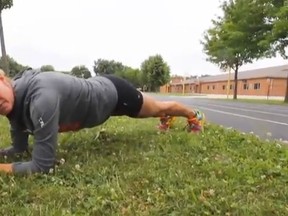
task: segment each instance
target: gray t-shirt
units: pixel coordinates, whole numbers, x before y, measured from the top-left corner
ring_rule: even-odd
[[[92,78],[86,79],[77,78],[73,76],[57,72],[40,72],[32,70],[27,70],[17,78],[13,82],[15,93],[15,102],[14,107],[11,113],[8,117],[11,125],[11,137],[13,146],[22,148],[28,144],[28,134],[34,135],[34,145],[32,155],[32,160],[28,162],[19,162],[13,163],[13,173],[19,173],[48,172],[50,168],[54,168],[58,132],[75,131],[84,128],[94,127],[103,123],[111,116],[116,106],[118,98],[116,88],[110,80],[104,77],[98,76]]]

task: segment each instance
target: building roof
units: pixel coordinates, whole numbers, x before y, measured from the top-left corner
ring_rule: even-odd
[[[238,80],[246,79],[261,78],[286,78],[288,73],[288,65],[280,65],[282,66],[278,66],[263,68],[251,70],[242,71],[241,73],[239,70],[238,75]],[[227,73],[223,73],[223,74],[205,77],[200,77],[199,80],[201,82],[209,82],[224,81],[228,79],[229,74]],[[234,73],[232,73],[231,72],[230,77],[233,81],[234,77]]]
[[[256,69],[252,70],[240,71],[238,73],[238,80],[248,79],[259,78],[287,78],[288,74],[288,63],[287,65],[283,65],[271,67]],[[224,81],[228,80],[228,78],[229,74],[223,72],[223,74],[209,76],[201,77],[197,79],[188,79],[181,81],[170,83],[170,85],[177,85],[190,84],[202,82],[211,82]],[[234,80],[234,73],[231,72],[230,77],[231,80]]]

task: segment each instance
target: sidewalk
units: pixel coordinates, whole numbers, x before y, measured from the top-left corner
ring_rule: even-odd
[[[182,96],[197,98],[207,98],[224,99],[233,99],[233,95],[228,95],[230,96],[225,95],[215,94],[197,94],[193,95],[189,94],[182,94]],[[268,100],[275,100],[284,101],[284,97],[280,96],[268,96],[270,97],[264,96],[246,95],[237,95],[237,98],[240,99],[251,99]]]

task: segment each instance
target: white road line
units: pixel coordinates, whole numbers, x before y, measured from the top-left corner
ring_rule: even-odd
[[[200,106],[198,106],[196,107],[204,110],[208,110],[210,111],[224,114],[229,115],[245,118],[246,118],[259,121],[272,123],[280,125],[288,126],[288,123],[281,122],[275,121],[264,119],[254,117],[245,115],[238,114],[222,111],[217,110],[204,107]]]
[[[273,112],[269,112],[257,110],[251,109],[239,108],[226,106],[211,104],[206,104],[206,105],[218,107],[222,107],[223,108],[237,110],[242,111],[246,111],[258,113],[273,115],[278,116],[284,117],[288,117],[288,115],[286,114],[281,114]]]

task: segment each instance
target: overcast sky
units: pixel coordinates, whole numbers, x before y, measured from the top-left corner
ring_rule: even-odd
[[[170,67],[172,74],[186,75],[217,74],[221,71],[214,65],[206,61],[200,41],[203,37],[203,32],[211,26],[211,20],[221,13],[219,0],[203,0],[199,1],[185,0],[14,0],[14,6],[10,9],[4,10],[2,15],[7,54],[21,64],[36,68],[48,64],[53,65],[56,70],[70,71],[75,65],[84,65],[91,70],[95,60],[100,59],[113,60],[134,68],[140,68],[141,63],[150,56],[160,54]],[[288,63],[280,58],[263,60],[242,68],[242,70],[271,66]]]

